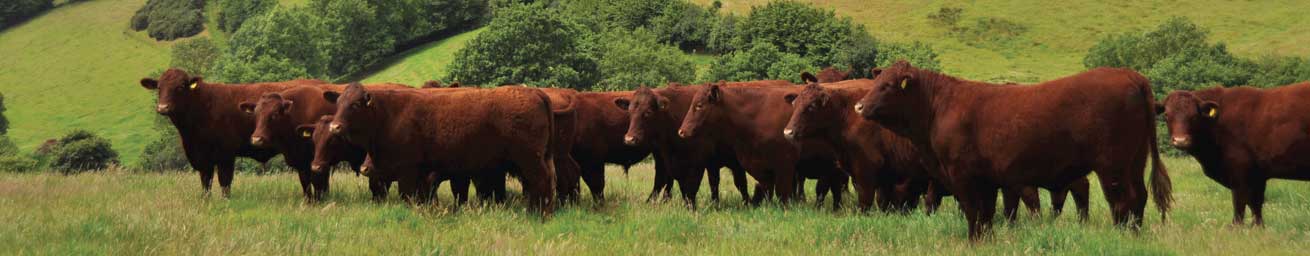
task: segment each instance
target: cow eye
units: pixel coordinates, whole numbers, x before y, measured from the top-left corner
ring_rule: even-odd
[[[653,114],[652,113],[651,111],[647,111],[643,113],[643,116],[648,117],[649,117]]]

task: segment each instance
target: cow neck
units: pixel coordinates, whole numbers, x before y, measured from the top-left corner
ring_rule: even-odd
[[[365,113],[371,120],[366,120],[373,122],[376,127],[365,132],[368,141],[364,144],[366,152],[377,152],[377,146],[382,143],[376,142],[382,137],[391,134],[385,131],[395,125],[402,125],[396,122],[404,120],[393,120],[392,117],[396,114],[401,113],[407,105],[398,102],[411,102],[417,98],[415,93],[384,90],[368,92],[374,101],[371,106],[364,109]],[[410,130],[420,130],[412,127]]]
[[[760,106],[769,102],[768,95],[762,95],[762,90],[770,90],[766,87],[723,87],[720,96],[720,115],[718,115],[717,125],[707,125],[711,120],[704,120],[703,128],[714,128],[709,132],[714,135],[720,135],[734,133],[739,133],[765,130],[753,126],[749,120],[755,120],[761,115],[776,114],[769,111],[762,111]],[[727,136],[739,140],[749,138],[759,138],[758,136]],[[789,114],[791,110],[783,111]],[[776,133],[781,134],[781,130]]]
[[[1225,150],[1221,145],[1222,130],[1225,130],[1224,124],[1217,121],[1212,126],[1200,128],[1198,134],[1192,136],[1193,146],[1185,152],[1194,157],[1203,168],[1203,172],[1205,172],[1213,177],[1220,177],[1223,175],[1215,176],[1220,171],[1226,168],[1223,155]],[[1214,101],[1223,106],[1224,88],[1220,87],[1194,91],[1191,93],[1200,100],[1205,101]]]
[[[662,138],[673,140],[680,140],[676,134],[677,129],[685,119],[686,115],[690,108],[693,91],[683,85],[682,87],[665,88],[658,90],[651,90],[655,95],[664,97],[669,99],[668,105],[661,109],[662,114],[657,115],[661,120],[648,127],[648,135],[653,133],[650,131],[661,131],[659,132],[652,132]]]
[[[857,133],[862,129],[852,129],[859,125],[875,125],[874,121],[870,121],[863,118],[863,116],[853,110],[853,105],[868,93],[869,89],[865,88],[859,89],[827,89],[830,93],[829,101],[830,99],[831,109],[836,109],[837,112],[835,116],[839,119],[837,123],[825,129],[825,136],[832,137],[832,141],[848,141],[855,142],[864,136],[874,136],[871,134],[847,134],[848,132]]]
[[[190,133],[205,129],[210,129],[227,128],[233,124],[222,123],[218,119],[221,115],[230,114],[237,111],[224,112],[219,106],[213,106],[224,95],[232,96],[230,92],[234,85],[230,85],[221,83],[211,83],[203,82],[203,89],[192,94],[190,98],[192,104],[186,104],[187,109],[181,109],[169,118],[179,129],[179,133]],[[238,103],[241,101],[233,101]],[[235,114],[243,114],[238,112]]]

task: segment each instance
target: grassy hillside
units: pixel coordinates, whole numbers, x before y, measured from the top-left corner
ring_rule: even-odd
[[[484,29],[477,29],[424,45],[399,54],[385,61],[384,67],[377,72],[366,77],[362,82],[369,83],[392,82],[418,86],[427,81],[438,79],[446,75],[446,66],[452,62],[455,53]]]
[[[1172,16],[1184,16],[1212,31],[1212,40],[1228,42],[1231,50],[1239,55],[1252,56],[1270,54],[1310,56],[1310,19],[1305,19],[1301,10],[1310,9],[1310,1],[1285,0],[1267,1],[1233,1],[1211,0],[1187,1],[1047,1],[1029,0],[1005,1],[932,1],[850,0],[811,0],[816,4],[836,11],[838,15],[850,16],[858,23],[864,24],[878,39],[901,42],[920,41],[931,44],[940,53],[945,72],[973,79],[1009,78],[1013,80],[1046,80],[1084,70],[1081,61],[1084,54],[1099,39],[1109,34],[1152,28]],[[972,24],[977,17],[999,17],[1025,25],[1029,29],[1011,44],[972,46],[947,34],[947,29],[932,26],[926,17],[943,6],[964,8],[961,24]],[[762,5],[770,0],[720,0],[726,10],[741,14],[748,13],[751,5]],[[707,5],[714,0],[693,0]]]
[[[156,42],[143,32],[132,32],[128,26],[128,19],[146,0],[105,0],[78,3],[59,7],[20,26],[0,32],[0,73],[0,91],[7,95],[7,112],[12,124],[10,135],[24,151],[31,151],[44,140],[57,137],[73,129],[86,129],[103,135],[111,140],[126,162],[134,162],[145,143],[154,139],[151,126],[154,113],[150,109],[153,95],[138,85],[139,79],[167,65],[169,44]]]
[[[331,201],[316,205],[302,205],[294,174],[263,176],[238,175],[232,199],[202,199],[193,173],[141,174],[114,172],[68,176],[41,174],[0,174],[0,217],[10,223],[0,226],[0,247],[17,254],[422,254],[484,255],[488,254],[675,255],[776,254],[835,255],[926,254],[1043,255],[1298,255],[1310,249],[1310,188],[1301,183],[1274,181],[1269,188],[1265,228],[1230,227],[1231,211],[1228,191],[1203,176],[1191,160],[1169,159],[1178,204],[1164,225],[1152,208],[1140,235],[1113,227],[1099,186],[1093,184],[1091,220],[1080,224],[1069,211],[1058,219],[1026,217],[1013,226],[998,222],[994,239],[972,246],[965,237],[965,222],[951,199],[938,215],[831,212],[803,202],[784,212],[774,205],[754,209],[742,206],[737,192],[729,188],[730,176],[725,173],[724,202],[715,206],[703,198],[700,211],[689,211],[676,201],[656,204],[643,203],[651,181],[652,167],[640,164],[627,177],[616,168],[610,168],[607,193],[612,202],[600,207],[570,206],[545,223],[521,209],[523,205],[452,208],[447,188],[441,189],[442,205],[415,209],[397,202],[393,193],[391,201],[383,204],[370,203],[364,179],[345,174],[335,175]]]

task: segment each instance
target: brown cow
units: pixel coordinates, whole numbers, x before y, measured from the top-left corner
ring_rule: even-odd
[[[346,161],[351,163],[362,162],[356,169],[361,174],[368,177],[369,187],[373,200],[380,202],[385,200],[391,183],[395,181],[394,177],[370,174],[370,169],[376,169],[370,162],[362,148],[351,145],[337,136],[332,135],[329,128],[330,124],[333,119],[333,115],[325,115],[312,124],[297,126],[297,133],[302,136],[308,133],[314,147],[310,171],[322,172],[342,161]]]
[[[333,133],[343,137],[352,144],[362,147],[374,158],[378,170],[396,175],[403,198],[425,203],[431,187],[423,182],[431,171],[439,175],[474,176],[485,170],[503,169],[507,166],[513,166],[529,198],[530,207],[548,216],[553,211],[554,203],[553,129],[554,125],[549,97],[540,90],[514,86],[499,87],[494,89],[447,91],[417,90],[366,91],[359,84],[352,84],[341,93],[325,92],[324,97],[339,107],[329,128]]]
[[[783,130],[792,112],[791,107],[784,99],[784,95],[796,92],[799,88],[791,85],[779,86],[729,86],[724,82],[699,86],[691,106],[678,131],[679,138],[693,138],[702,132],[718,145],[732,149],[739,164],[764,186],[772,186],[781,202],[786,203],[791,199],[798,174],[802,177],[819,178],[834,193],[833,208],[839,208],[847,177],[836,167],[832,149],[829,145],[815,140],[800,141],[798,145],[784,137]]]
[[[584,92],[577,94],[576,109],[577,124],[573,150],[571,154],[580,166],[582,178],[589,188],[594,198],[602,198],[605,185],[604,164],[609,163],[621,166],[626,171],[652,154],[650,147],[640,146],[630,146],[624,143],[624,133],[628,130],[629,116],[625,109],[616,109],[614,105],[616,100],[624,100],[631,97],[633,92],[628,91],[618,92]],[[669,188],[664,184],[666,173],[661,154],[653,155],[656,174],[656,183],[648,199],[654,198],[660,190]]]
[[[1031,86],[1003,86],[960,79],[912,67],[906,61],[901,60],[875,77],[875,88],[853,107],[864,118],[876,121],[897,134],[909,138],[928,160],[930,174],[946,185],[959,201],[969,223],[969,238],[976,240],[989,231],[995,208],[995,194],[998,187],[1036,185],[1065,186],[1095,170],[1099,178],[1116,224],[1140,228],[1148,191],[1142,179],[1148,155],[1153,161],[1151,185],[1157,206],[1163,214],[1169,210],[1170,184],[1166,170],[1160,161],[1155,139],[1153,102],[1149,80],[1136,72],[1124,69],[1098,68],[1079,74]]]
[[[297,170],[304,194],[309,202],[320,200],[327,194],[330,172],[312,171],[311,168],[328,167],[323,165],[315,166],[311,163],[314,158],[314,145],[309,133],[298,131],[298,126],[311,125],[319,120],[321,116],[334,114],[335,106],[322,98],[323,91],[341,91],[345,86],[325,84],[313,86],[301,86],[278,92],[264,94],[258,101],[248,101],[240,103],[238,107],[243,111],[255,116],[255,128],[250,137],[250,143],[256,147],[271,148],[275,149],[283,155],[287,165]],[[399,84],[381,84],[368,86],[369,90],[384,89],[412,89],[408,86]],[[353,169],[357,170],[363,154],[346,157],[346,161],[350,162]]]
[[[809,82],[828,83],[832,83],[847,80],[849,76],[849,71],[844,72],[840,71],[833,67],[827,67],[822,70],[816,75],[805,72],[802,73],[802,81]]]
[[[271,83],[235,84],[207,83],[200,77],[190,75],[179,69],[168,69],[158,79],[144,78],[139,81],[144,88],[158,92],[157,112],[168,117],[180,135],[184,150],[191,166],[199,172],[202,187],[206,196],[210,190],[211,183],[216,167],[224,198],[230,196],[230,188],[234,172],[235,157],[248,157],[260,162],[265,162],[277,154],[276,150],[256,148],[249,144],[249,137],[255,126],[255,120],[235,107],[241,101],[258,98],[264,93],[280,91],[302,85],[325,84],[318,80],[297,80]]]
[[[921,162],[922,158],[908,139],[895,134],[872,121],[866,120],[854,112],[851,106],[874,88],[873,80],[859,79],[821,85],[811,83],[799,92],[784,96],[793,106],[793,114],[783,134],[792,140],[814,138],[822,140],[834,147],[843,169],[852,174],[857,190],[861,209],[868,209],[876,197],[879,208],[885,210],[906,210],[914,208],[917,204],[918,195],[926,193],[925,208],[930,214],[936,210],[946,192],[936,188],[941,184],[930,184],[927,170]],[[1010,189],[1004,190],[1005,216],[1009,219],[1014,220],[1020,196],[1029,209],[1035,212],[1039,208],[1037,191],[1030,187],[1017,191]],[[1087,211],[1088,188],[1086,178],[1079,178],[1073,187],[1074,196],[1081,216],[1085,216]],[[1068,188],[1051,189],[1053,211],[1058,217],[1070,190]]]
[[[1263,225],[1263,213],[1264,193],[1268,179],[1310,180],[1310,136],[1310,120],[1301,111],[1310,107],[1305,99],[1310,93],[1310,81],[1264,90],[1248,87],[1225,88],[1219,87],[1195,91],[1174,91],[1165,100],[1165,113],[1172,145],[1185,151],[1199,162],[1206,176],[1231,190],[1234,214],[1233,224],[1244,224],[1246,207],[1249,207],[1254,218],[1253,225]]]

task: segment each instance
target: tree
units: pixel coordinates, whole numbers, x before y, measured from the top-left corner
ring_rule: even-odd
[[[323,45],[328,38],[321,24],[311,11],[303,7],[294,8],[278,8],[263,15],[252,18],[230,37],[227,48],[212,69],[214,80],[237,83],[287,80],[297,78],[331,78],[328,66],[330,59]]]
[[[219,50],[212,42],[209,38],[195,38],[175,44],[172,48],[170,66],[185,70],[190,74],[202,76],[208,76],[214,61],[218,58]]]
[[[743,50],[739,50],[722,56],[712,64],[709,80],[714,81],[722,80],[731,81],[746,81],[768,79],[780,79],[798,82],[802,72],[813,72],[818,70],[812,66],[813,61],[793,53],[782,52],[774,45],[763,41],[755,43],[752,47]]]
[[[53,8],[53,0],[8,0],[4,1],[0,1],[0,31],[10,26],[26,20],[46,10]]]
[[[136,31],[146,30],[149,36],[158,40],[173,40],[178,38],[189,37],[200,33],[204,28],[203,8],[204,0],[150,0],[133,15],[130,26]]]
[[[600,83],[601,87],[607,90],[630,90],[640,85],[647,85],[654,86],[671,82],[691,82],[695,77],[695,64],[683,53],[675,47],[658,43],[655,34],[642,28],[631,32],[614,31],[598,37],[601,44],[598,62],[603,79]]]
[[[493,85],[526,83],[536,85],[555,85],[583,89],[589,88],[599,80],[596,63],[590,56],[591,52],[582,47],[582,39],[591,35],[582,27],[562,17],[560,13],[541,4],[515,5],[498,10],[498,14],[482,32],[456,53],[445,80],[462,82],[468,84],[484,84]]]
[[[1142,71],[1150,69],[1158,62],[1185,50],[1207,47],[1208,31],[1196,25],[1186,18],[1182,17],[1174,17],[1152,31],[1140,34],[1131,32],[1117,35],[1113,35],[1099,41],[1090,50],[1083,60],[1085,68],[1106,67],[1122,67]]]
[[[795,54],[813,59],[820,65],[830,65],[834,63],[833,57],[838,48],[844,46],[842,42],[851,41],[850,37],[856,33],[867,33],[861,28],[856,27],[849,18],[839,18],[831,11],[818,9],[809,4],[793,1],[774,1],[762,7],[753,7],[750,13],[737,27],[738,31],[735,43],[738,49],[749,48],[759,41],[774,45],[782,52]]]
[[[118,163],[118,153],[113,150],[109,141],[90,132],[83,130],[75,130],[59,139],[55,147],[50,153],[51,163],[50,167],[65,174],[70,174],[88,171],[101,170]]]
[[[271,10],[277,6],[278,2],[275,0],[222,0],[220,3],[220,11],[218,17],[219,30],[231,33],[237,31],[245,21],[252,17],[261,15]]]

